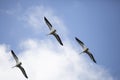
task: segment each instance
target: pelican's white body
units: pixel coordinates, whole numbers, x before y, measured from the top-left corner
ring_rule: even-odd
[[[85,53],[86,52],[90,49],[86,48],[84,48],[83,52]]]
[[[49,34],[50,35],[55,33],[56,31],[56,30],[52,28]]]

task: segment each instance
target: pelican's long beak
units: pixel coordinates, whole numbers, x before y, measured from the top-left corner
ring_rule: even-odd
[[[17,66],[12,66],[14,67],[10,67],[13,68]]]
[[[81,52],[80,54],[84,53],[85,52]]]
[[[51,34],[46,34],[46,36],[49,36]]]
[[[52,34],[50,33],[46,34],[47,36]]]

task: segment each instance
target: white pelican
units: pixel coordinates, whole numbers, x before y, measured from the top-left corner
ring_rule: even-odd
[[[85,53],[88,54],[91,59],[96,63],[96,61],[93,56],[91,52],[90,53],[89,48],[86,47],[85,44],[76,37],[75,36],[76,41],[82,46],[83,50],[81,53]]]
[[[44,19],[46,23],[50,30],[50,33],[47,35],[54,35],[55,37],[62,46],[63,46],[63,44],[59,36],[56,32],[56,29],[53,28],[51,24],[47,19],[45,16]]]
[[[20,63],[18,58],[13,51],[12,49],[11,52],[16,62],[16,65],[12,67],[18,67],[22,72],[25,77],[28,78],[28,77],[23,67],[20,65],[22,65],[21,61]]]

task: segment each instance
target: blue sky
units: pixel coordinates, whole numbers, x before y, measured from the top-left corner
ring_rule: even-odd
[[[103,1],[97,0],[98,1],[92,0],[91,1],[85,0],[81,0],[67,1],[69,0],[63,1],[65,0],[58,1],[52,0],[54,1],[46,0],[30,0],[32,1],[26,0],[10,0],[12,1],[6,0],[1,0],[0,3],[0,44],[3,45],[1,44],[9,45],[11,50],[12,49],[19,53],[23,50],[21,49],[20,43],[25,41],[28,39],[42,40],[47,39],[57,42],[53,37],[49,37],[45,35],[49,32],[47,31],[49,31],[44,22],[43,19],[44,16],[48,17],[48,21],[49,19],[51,23],[53,23],[54,27],[57,28],[58,32],[61,36],[63,43],[69,40],[73,46],[74,47],[78,47],[77,52],[81,51],[78,44],[76,42],[74,38],[75,36],[82,40],[89,48],[93,54],[96,59],[97,63],[96,65],[100,66],[106,69],[114,79],[115,80],[119,80],[120,78],[120,71],[119,66],[120,68],[119,60],[119,56],[120,56],[119,52],[120,38],[119,33],[120,35],[120,1],[116,0],[112,0],[108,1],[108,0]],[[83,55],[82,56],[88,60],[87,56]],[[44,12],[38,12],[40,11],[39,10]],[[32,19],[35,18],[35,21]],[[39,8],[39,6],[43,7]],[[59,26],[63,26],[62,28]]]

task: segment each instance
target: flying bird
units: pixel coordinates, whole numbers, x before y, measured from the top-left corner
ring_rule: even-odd
[[[48,21],[46,17],[44,17],[44,19],[46,23],[50,30],[50,33],[47,35],[52,35],[57,39],[59,43],[63,46],[63,44],[59,36],[56,32],[56,28],[55,30],[49,21]]]
[[[25,77],[28,78],[28,77],[23,67],[20,65],[22,65],[21,61],[20,63],[18,58],[13,51],[12,49],[11,51],[12,55],[14,58],[16,62],[16,65],[11,68],[18,67],[20,69]]]
[[[75,36],[76,41],[82,46],[83,50],[81,53],[85,53],[88,54],[88,55],[93,61],[94,62],[96,63],[96,61],[93,56],[91,52],[90,53],[89,48],[87,48],[85,44],[76,37]]]

